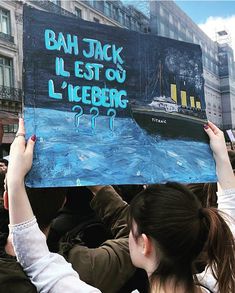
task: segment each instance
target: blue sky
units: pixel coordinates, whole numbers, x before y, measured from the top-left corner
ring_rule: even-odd
[[[231,1],[202,1],[204,0],[195,1],[191,0],[185,1],[175,1],[178,6],[209,36],[212,40],[216,40],[215,36],[218,31],[224,30],[228,33],[229,37],[229,45],[233,48],[234,54],[234,61],[235,59],[235,0]]]
[[[235,15],[235,1],[175,1],[180,8],[196,23],[198,24],[205,23],[208,17],[210,16],[226,18],[232,15]]]

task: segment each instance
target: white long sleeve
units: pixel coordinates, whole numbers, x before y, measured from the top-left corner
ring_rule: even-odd
[[[218,197],[218,209],[228,215],[230,217],[225,219],[230,228],[232,232],[234,237],[235,237],[235,189],[231,189],[227,190],[221,190],[223,191],[217,193]],[[219,293],[218,289],[216,285],[216,281],[213,276],[210,268],[208,268],[202,273],[197,275],[197,277],[200,283],[204,285],[211,290],[216,293]]]
[[[87,284],[80,279],[78,274],[73,269],[70,263],[67,262],[63,257],[58,254],[49,252],[46,241],[46,238],[39,228],[35,217],[27,222],[15,225],[9,225],[10,230],[13,235],[13,243],[17,259],[32,282],[36,287],[38,292],[45,293],[62,293],[66,292],[75,293],[97,293],[101,291]]]

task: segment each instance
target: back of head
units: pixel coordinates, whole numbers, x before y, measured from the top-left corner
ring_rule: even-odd
[[[150,186],[134,198],[130,206],[130,223],[134,221],[137,225],[137,231],[138,235],[143,233],[155,240],[157,249],[161,251],[159,263],[151,277],[153,282],[156,277],[160,280],[163,286],[168,278],[175,278],[176,282],[182,282],[185,286],[185,292],[195,292],[195,287],[193,279],[194,270],[193,265],[195,260],[207,242],[210,242],[207,246],[210,263],[218,265],[218,260],[223,261],[227,253],[228,256],[226,260],[228,267],[235,269],[234,251],[222,247],[224,242],[222,234],[234,249],[234,243],[231,232],[215,208],[203,208],[201,204],[192,191],[180,184],[176,183],[168,183],[164,185],[156,185]],[[215,271],[215,276],[219,283],[220,293],[232,293],[235,285],[231,278],[231,271],[223,272],[217,267]],[[229,284],[231,290],[225,291],[225,287],[221,286],[221,278]]]
[[[140,233],[144,233],[155,239],[159,245],[166,258],[175,265],[178,261],[181,264],[182,260],[190,262],[199,253],[206,239],[206,234],[203,235],[199,235],[200,221],[199,211],[201,205],[192,192],[182,185],[175,183],[169,183],[165,185],[153,185],[149,187],[134,198],[130,210],[131,216],[137,224]],[[203,239],[197,246],[195,240],[198,235]]]
[[[28,197],[34,213],[37,219],[40,228],[43,229],[47,228],[55,217],[58,211],[63,205],[65,201],[66,197],[67,188],[28,188],[27,186],[27,191]]]

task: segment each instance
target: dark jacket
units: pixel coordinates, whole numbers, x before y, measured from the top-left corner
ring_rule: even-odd
[[[81,279],[91,285],[100,289],[104,293],[110,293],[117,292],[131,277],[134,274],[135,270],[130,258],[128,241],[129,231],[127,224],[128,204],[124,202],[112,187],[108,186],[101,189],[91,202],[91,206],[96,213],[102,220],[107,227],[112,231],[113,239],[105,241],[100,247],[92,249],[81,245],[76,245],[72,247],[72,245],[68,243],[63,243],[61,247],[61,252],[72,265],[75,270],[79,273]]]
[[[10,293],[37,293],[35,286],[31,283],[29,279],[25,274],[19,263],[13,258],[0,258],[0,292],[5,293],[3,292]]]

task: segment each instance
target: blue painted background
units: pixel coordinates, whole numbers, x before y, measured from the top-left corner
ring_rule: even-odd
[[[74,113],[70,110],[75,104],[70,103],[64,99],[58,102],[48,97],[48,79],[54,78],[56,88],[63,80],[62,76],[55,78],[54,61],[59,54],[45,49],[43,34],[46,28],[78,35],[82,37],[94,37],[105,42],[112,42],[123,46],[127,79],[124,85],[102,80],[93,84],[121,89],[126,88],[130,102],[143,102],[147,104],[152,102],[145,89],[150,77],[155,73],[159,58],[165,59],[164,68],[166,76],[173,73],[178,79],[184,75],[189,90],[193,88],[194,93],[203,97],[204,93],[203,88],[204,82],[202,76],[201,51],[199,46],[170,40],[154,36],[140,34],[126,30],[63,17],[32,9],[27,7],[24,11],[24,82],[25,102],[24,113],[27,132],[28,136],[36,133],[37,141],[32,169],[27,178],[27,185],[36,187],[113,184],[136,184],[164,182],[169,181],[192,182],[201,182],[216,181],[214,161],[208,144],[202,142],[178,139],[164,139],[159,136],[147,134],[132,118],[130,107],[117,111],[117,115],[114,121],[114,132],[109,129],[109,118],[105,114],[107,109],[100,108],[101,115],[96,119],[96,128],[91,130],[91,115],[89,115],[90,107],[84,107],[84,113],[79,122],[79,127],[75,127],[74,120]],[[76,57],[61,53],[70,69]],[[75,78],[71,78],[73,84],[79,83]],[[79,80],[80,84],[87,84],[87,81]],[[204,99],[201,107],[205,107]]]

